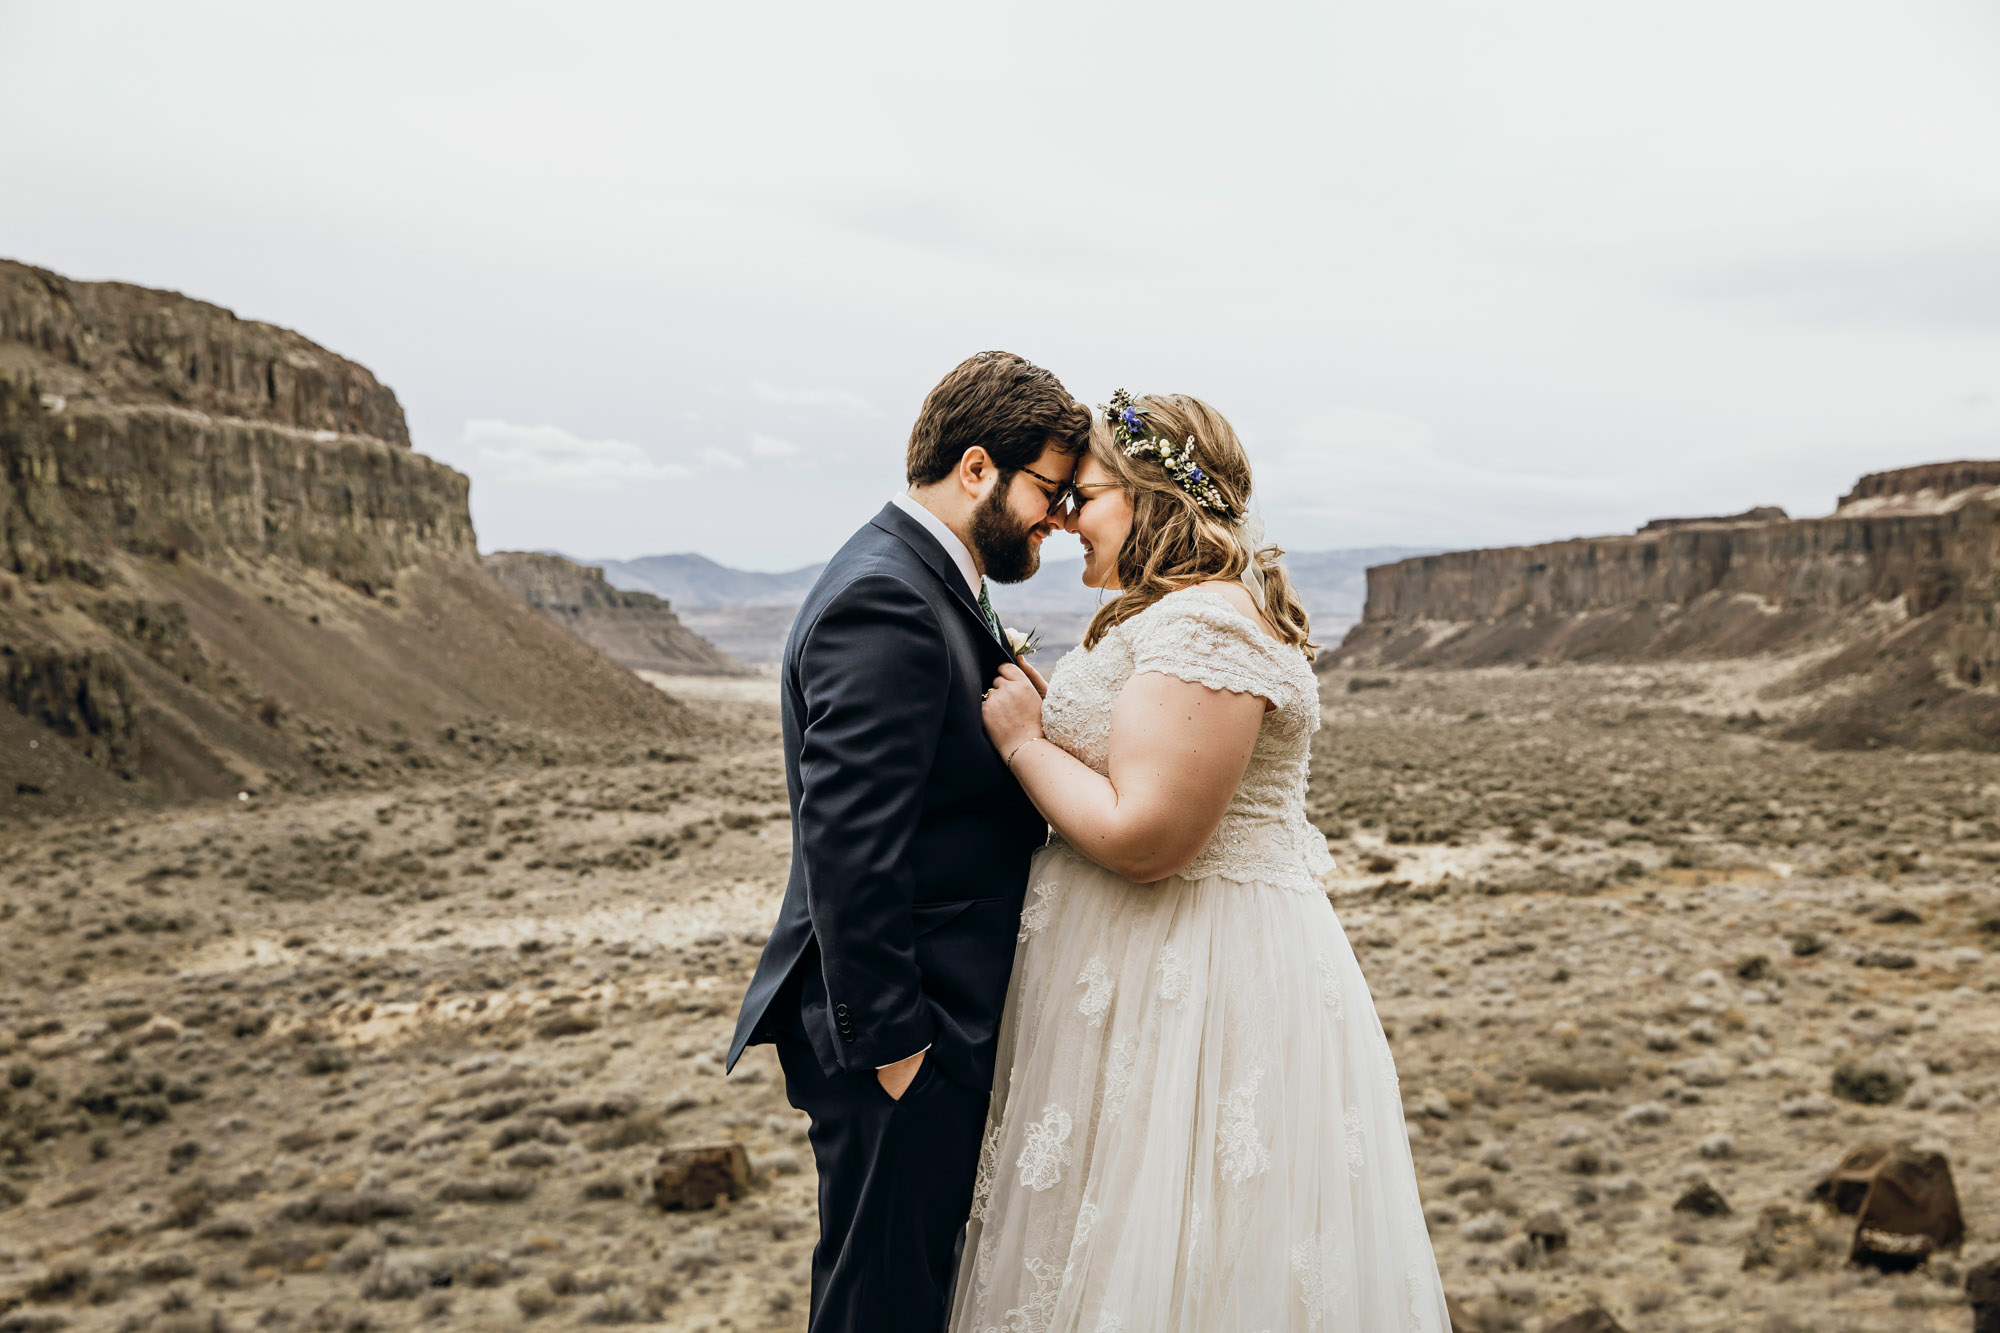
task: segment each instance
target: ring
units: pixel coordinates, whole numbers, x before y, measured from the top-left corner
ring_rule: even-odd
[[[993,692],[993,688],[989,687],[982,695],[982,700],[988,699]]]

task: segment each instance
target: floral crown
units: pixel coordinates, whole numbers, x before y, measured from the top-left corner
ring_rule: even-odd
[[[1121,388],[1112,395],[1110,405],[1100,407],[1113,431],[1115,441],[1127,458],[1155,460],[1160,464],[1172,480],[1200,506],[1227,516],[1230,507],[1213,481],[1195,459],[1195,438],[1191,434],[1184,444],[1178,445],[1160,435],[1148,431],[1127,390]]]

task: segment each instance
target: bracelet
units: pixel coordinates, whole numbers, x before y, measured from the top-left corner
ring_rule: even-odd
[[[1019,743],[1005,756],[1003,763],[1011,769],[1015,756],[1028,745],[1047,738],[1040,736],[1034,736],[1026,739]]]

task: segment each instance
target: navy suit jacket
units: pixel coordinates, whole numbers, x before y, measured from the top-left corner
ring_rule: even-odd
[[[915,520],[892,503],[852,537],[831,561],[799,609],[783,655],[781,700],[784,754],[793,833],[793,862],[782,907],[744,1001],[727,1060],[731,1068],[746,1046],[801,1027],[826,1074],[872,1072],[929,1046],[939,1069],[970,1089],[991,1089],[998,1024],[1006,996],[1031,855],[1046,841],[1047,827],[985,735],[980,709],[983,692],[1010,655],[993,637],[950,554]]]

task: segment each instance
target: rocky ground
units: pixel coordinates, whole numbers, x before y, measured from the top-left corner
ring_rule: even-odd
[[[1363,961],[1395,1049],[1435,1245],[1448,1287],[1478,1330],[1539,1329],[1597,1301],[1630,1330],[1964,1330],[1972,1326],[1960,1282],[1970,1260],[1993,1257],[2000,1228],[2000,760],[1970,753],[1827,752],[1766,738],[1803,699],[1771,702],[1763,688],[1780,671],[1768,664],[1329,675],[1315,764],[1314,811],[1343,861],[1331,898]],[[1963,1252],[1894,1278],[1843,1263],[1854,1227],[1808,1201],[1812,1185],[1852,1146],[1869,1139],[1914,1141],[1947,1154],[1970,1232]],[[1770,1206],[1789,1208],[1799,1223],[1780,1245],[1760,1219]],[[1534,1234],[1554,1227],[1565,1239],[1552,1255]]]
[[[811,1158],[766,1049],[723,1078],[719,1056],[786,872],[788,837],[769,681],[668,681],[722,724],[645,763],[512,765],[360,795],[191,806],[160,814],[0,828],[0,1330],[402,1329],[636,1324],[684,1330],[799,1330],[813,1225]],[[1759,669],[1682,667],[1329,675],[1312,804],[1342,863],[1331,890],[1391,1030],[1440,1265],[1472,1328],[1536,1333],[1596,1300],[1630,1330],[1965,1330],[1961,1276],[2000,1242],[2000,760],[1964,754],[1826,753],[1770,738],[1790,705],[1765,699]],[[1868,1138],[1910,1139],[1948,1154],[1970,1232],[1964,1251],[1894,1278],[1844,1265],[1847,1231],[1807,1195],[1846,1148]],[[749,1150],[752,1188],[709,1211],[664,1213],[650,1201],[649,1169],[664,1146],[734,1140]],[[1757,1236],[1770,1204],[1801,1218],[1783,1237]]]

